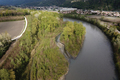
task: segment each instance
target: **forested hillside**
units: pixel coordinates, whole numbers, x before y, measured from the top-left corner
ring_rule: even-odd
[[[73,7],[83,9],[95,9],[99,10],[97,9],[102,10],[120,10],[120,6],[119,3],[120,5],[120,0],[89,0],[85,2],[84,1],[80,1],[71,3],[70,1],[68,2],[66,2],[62,5],[60,6],[69,7]]]
[[[64,3],[66,1],[64,0],[0,0],[0,5],[22,5],[35,6],[45,6],[56,5],[60,5]]]
[[[33,0],[35,1],[31,0],[0,0],[0,5],[20,5],[35,6],[49,6],[53,5],[67,7],[74,7],[84,9],[93,9],[108,10],[119,10],[120,9],[120,5],[118,4],[120,4],[120,0]]]

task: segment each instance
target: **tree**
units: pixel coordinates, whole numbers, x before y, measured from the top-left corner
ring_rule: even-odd
[[[9,73],[6,69],[1,69],[0,72],[0,79],[3,80],[10,80]]]

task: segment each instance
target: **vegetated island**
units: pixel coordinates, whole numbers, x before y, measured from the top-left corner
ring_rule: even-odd
[[[65,28],[64,26],[63,31],[61,35],[61,41],[64,45],[65,43],[65,47],[69,54],[72,54],[70,55],[74,58],[77,57],[78,53],[79,53],[80,49],[82,46],[82,45],[85,35],[86,32],[85,27],[83,27],[82,23],[73,22],[75,23],[71,22],[67,22]]]
[[[82,24],[67,22],[68,23],[64,22],[63,21],[58,13],[49,12],[45,11],[37,11],[31,10],[30,13],[31,13],[28,17],[27,15],[28,25],[26,31],[21,38],[16,41],[15,45],[11,51],[8,53],[10,54],[2,66],[0,66],[0,75],[1,73],[0,78],[2,80],[35,80],[39,79],[44,80],[57,80],[61,78],[64,74],[66,74],[68,67],[68,62],[60,51],[56,44],[55,39],[56,36],[63,31],[61,39],[65,42],[68,42],[65,40],[70,40],[68,41],[74,43],[76,42],[74,40],[77,40],[78,43],[81,43],[83,36],[83,32],[85,32],[85,28],[83,28]],[[70,32],[65,30],[68,28],[69,28]],[[74,47],[78,47],[77,46],[75,43]],[[71,46],[71,44],[71,43],[68,45]],[[80,28],[82,29],[77,29]],[[78,35],[78,39],[77,37]],[[71,40],[72,38],[73,40]],[[74,50],[73,48],[72,50]],[[77,52],[76,50],[75,52]],[[84,31],[81,31],[82,30]],[[79,32],[80,31],[82,32]],[[68,38],[70,39],[67,39]]]
[[[119,80],[120,78],[120,22],[115,22],[115,21],[113,18],[114,21],[110,20],[109,20],[105,19],[107,18],[102,16],[100,19],[92,18],[88,17],[91,15],[87,15],[73,14],[63,14],[64,17],[72,18],[82,20],[90,23],[95,25],[103,31],[107,36],[110,40],[113,48],[114,56],[115,65],[117,69]],[[106,20],[108,21],[106,23]]]

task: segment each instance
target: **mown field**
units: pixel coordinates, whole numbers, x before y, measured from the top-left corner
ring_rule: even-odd
[[[17,44],[10,53],[11,54],[1,68],[0,73],[4,73],[4,74],[0,76],[1,79],[6,79],[6,80],[10,79],[23,80],[30,80],[28,79],[37,80],[35,79],[49,80],[53,79],[55,80],[59,79],[62,75],[66,73],[68,66],[68,62],[60,52],[58,47],[57,47],[55,42],[55,38],[62,30],[62,23],[60,23],[59,16],[57,13],[45,12],[40,12],[41,14],[37,19],[34,15],[38,13],[36,12],[33,13],[33,14],[27,17],[28,21],[28,27],[25,33],[21,39],[17,42]]]
[[[0,17],[0,22],[13,21],[19,20],[23,20],[24,18],[24,16],[9,16],[5,17]]]

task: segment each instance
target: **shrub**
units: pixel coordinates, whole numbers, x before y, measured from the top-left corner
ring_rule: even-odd
[[[4,55],[6,51],[9,47],[11,43],[11,38],[9,34],[7,33],[4,33],[0,34],[0,58]]]

